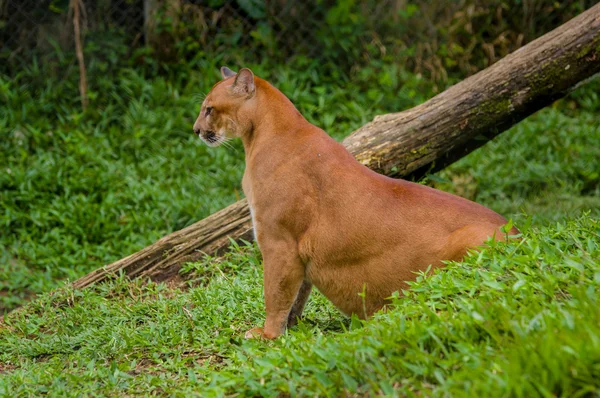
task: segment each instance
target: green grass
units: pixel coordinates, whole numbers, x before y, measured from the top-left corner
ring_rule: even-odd
[[[316,294],[309,303],[304,321],[275,342],[243,340],[243,332],[263,321],[260,254],[254,246],[237,248],[220,261],[208,260],[185,267],[192,275],[192,288],[182,291],[169,289],[165,284],[142,284],[121,279],[80,292],[65,287],[8,316],[0,331],[0,360],[7,372],[0,380],[0,395],[17,396],[52,394],[215,396],[238,393],[244,396],[274,396],[285,392],[295,395],[339,396],[347,393],[397,395],[413,394],[465,396],[586,396],[600,392],[600,262],[600,222],[585,215],[579,219],[542,228],[525,229],[523,241],[499,244],[429,277],[419,277],[393,309],[365,323],[345,319],[321,296]]]
[[[390,311],[365,323],[344,317],[318,293],[310,299],[305,320],[276,342],[242,340],[244,331],[263,322],[261,256],[255,247],[236,247],[222,259],[209,259],[183,267],[189,288],[120,279],[82,291],[73,291],[63,283],[122,257],[235,201],[241,193],[242,147],[209,149],[190,133],[202,96],[218,78],[219,58],[180,73],[150,78],[138,70],[90,64],[91,106],[81,113],[76,80],[33,68],[14,77],[0,76],[0,97],[7,106],[0,107],[0,220],[0,314],[39,294],[38,298],[0,321],[0,396],[132,395],[215,396],[238,393],[244,396],[289,394],[328,396],[349,394],[493,396],[600,396],[600,313],[598,309],[600,277],[600,135],[598,81],[533,116],[439,174],[430,177],[429,184],[469,197],[513,219],[524,233],[523,241],[497,245],[429,277],[420,277]],[[316,63],[273,67],[252,64],[257,75],[269,78],[293,100],[304,115],[339,139],[379,114],[411,107],[433,94],[433,85],[396,67],[375,64],[348,77],[323,73]]]

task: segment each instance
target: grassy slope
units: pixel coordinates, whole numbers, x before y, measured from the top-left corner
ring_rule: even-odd
[[[569,110],[570,102],[541,112],[432,179],[432,184],[469,196],[517,220],[526,233],[525,241],[490,249],[431,277],[420,280],[397,308],[365,324],[344,319],[322,296],[315,295],[308,306],[307,320],[277,342],[243,341],[243,331],[263,321],[260,259],[255,248],[235,249],[225,261],[207,261],[187,267],[196,279],[191,289],[180,293],[160,284],[142,285],[121,280],[79,293],[65,289],[44,295],[0,324],[0,394],[78,393],[206,395],[236,392],[269,395],[279,391],[324,395],[371,390],[390,395],[414,392],[462,395],[570,395],[600,390],[600,321],[598,307],[600,225],[598,100],[593,90],[578,91],[573,96],[575,111]],[[39,103],[58,103],[55,86],[35,93],[12,89],[20,82],[1,81],[2,94],[12,104],[0,120],[12,128],[11,139],[0,143],[11,173],[0,173],[4,229],[0,243],[5,246],[0,291],[22,294],[47,290],[60,284],[54,278],[73,277],[146,244],[170,230],[181,227],[234,200],[243,166],[241,150],[206,150],[186,133],[198,107],[192,93],[205,90],[214,77],[194,77],[179,89],[160,79],[148,81],[130,71],[123,71],[119,83],[103,94],[98,107],[83,117],[76,111],[76,101],[53,108],[36,105],[30,98],[43,97]],[[417,94],[427,83],[412,79],[364,75],[350,84],[366,96],[317,80],[318,72],[309,68],[301,75],[285,69],[270,71],[281,87],[310,119],[338,137],[370,119],[374,113],[403,108],[422,100]],[[381,77],[381,92],[368,91],[366,85]],[[5,307],[19,301],[4,297]],[[533,216],[530,229],[523,211]],[[583,208],[592,212],[577,218]]]
[[[394,309],[366,323],[345,320],[321,295],[314,296],[307,309],[307,319],[277,342],[243,341],[243,332],[263,319],[260,258],[255,247],[238,249],[221,262],[208,261],[188,267],[203,274],[187,292],[172,291],[164,285],[132,283],[121,280],[82,292],[65,289],[45,296],[8,318],[0,333],[0,360],[7,372],[0,381],[0,394],[15,396],[50,392],[68,395],[80,393],[208,396],[235,393],[270,396],[282,391],[300,395],[338,396],[344,392],[374,392],[392,395],[418,392],[437,395],[492,396],[578,395],[600,390],[600,318],[598,293],[600,288],[600,223],[588,216],[560,225],[527,231],[522,243],[500,244],[432,276],[420,279]]]

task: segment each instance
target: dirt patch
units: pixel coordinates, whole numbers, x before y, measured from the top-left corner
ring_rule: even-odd
[[[135,369],[129,370],[127,373],[133,376],[144,374],[158,375],[161,373],[155,369],[158,365],[157,363],[148,358],[143,358],[137,361]]]
[[[200,365],[204,365],[208,363],[218,368],[222,366],[225,360],[225,357],[217,353],[205,353],[194,351],[185,351],[181,353],[182,358],[191,358],[190,362],[186,362],[188,366],[191,366],[193,362],[197,363]]]
[[[13,371],[18,368],[17,367],[11,364],[7,364],[2,362],[0,362],[0,374],[3,374],[8,373]]]
[[[186,289],[188,285],[187,284],[185,280],[180,276],[182,275],[177,275],[164,282],[169,288],[174,290],[177,289],[182,290]]]

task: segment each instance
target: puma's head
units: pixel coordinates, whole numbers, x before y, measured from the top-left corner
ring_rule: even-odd
[[[223,80],[215,85],[203,101],[199,115],[193,127],[194,133],[199,135],[206,144],[212,147],[217,146],[231,138],[241,137],[253,129],[251,118],[255,105],[254,99],[256,90],[254,76],[251,70],[246,68],[241,69],[237,74],[226,67],[222,67],[221,72]]]

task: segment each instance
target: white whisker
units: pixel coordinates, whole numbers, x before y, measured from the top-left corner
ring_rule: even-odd
[[[224,137],[220,140],[219,144],[220,144],[234,151],[235,152],[237,152],[237,149],[228,141],[231,141],[231,138],[228,138]]]
[[[206,93],[197,93],[192,95],[193,100],[199,102],[203,102],[207,95]]]

